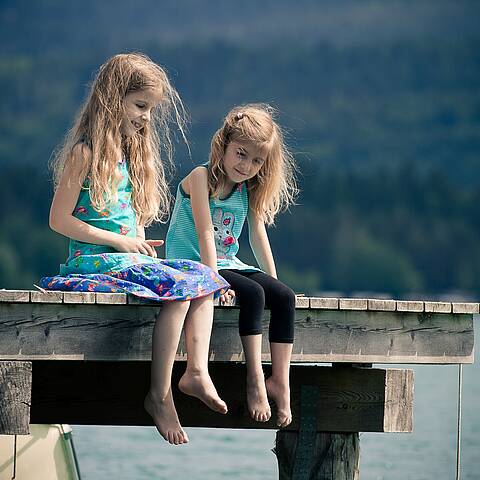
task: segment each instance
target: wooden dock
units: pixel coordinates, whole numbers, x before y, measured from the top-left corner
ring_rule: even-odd
[[[358,474],[359,432],[408,432],[412,430],[413,396],[413,370],[394,368],[372,368],[372,364],[472,364],[474,342],[473,315],[479,312],[479,303],[463,303],[297,297],[295,336],[291,374],[293,423],[286,429],[278,432],[276,451],[281,479],[321,478],[354,479]],[[61,423],[107,425],[152,425],[150,417],[143,410],[142,402],[149,385],[152,328],[160,306],[122,294],[48,292],[2,290],[0,294],[0,434],[28,434],[29,423]],[[238,329],[238,306],[217,306],[210,348],[210,372],[218,390],[229,406],[229,415],[217,415],[200,402],[174,389],[175,402],[183,425],[222,428],[277,428],[273,420],[260,424],[250,419],[246,406],[243,355]],[[173,380],[175,386],[185,367],[186,351],[182,340],[178,349]],[[269,362],[268,335],[264,335],[263,360]],[[267,333],[269,311],[265,311],[264,328]]]

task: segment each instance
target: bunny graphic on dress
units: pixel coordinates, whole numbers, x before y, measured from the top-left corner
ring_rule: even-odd
[[[215,208],[213,212],[212,219],[214,234],[215,244],[218,258],[221,259],[227,258],[231,248],[237,241],[233,235],[233,227],[235,219],[233,214],[229,212],[223,212],[221,208]]]

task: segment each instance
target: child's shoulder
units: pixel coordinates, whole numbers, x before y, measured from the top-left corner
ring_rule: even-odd
[[[208,169],[206,165],[201,165],[194,168],[181,182],[182,188],[187,195],[190,195],[192,187],[197,188],[201,188],[208,187]]]

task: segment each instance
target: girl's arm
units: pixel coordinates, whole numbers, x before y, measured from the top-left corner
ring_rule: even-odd
[[[249,230],[249,239],[252,250],[261,269],[273,277],[277,278],[276,268],[264,221],[260,218],[250,209],[248,218]]]
[[[137,238],[139,238],[143,240],[145,240],[145,227],[142,225],[137,224],[136,227],[136,234]]]
[[[213,224],[211,218],[209,203],[208,178],[208,172],[206,168],[202,167],[197,167],[181,182],[185,192],[190,195],[191,205],[196,231],[198,237],[200,253],[202,262],[217,272],[217,258],[214,240]]]
[[[91,155],[90,149],[85,144],[78,144],[73,148],[71,156],[68,160],[53,199],[50,211],[49,224],[51,229],[58,233],[81,242],[110,246],[120,252],[134,252],[152,255],[154,249],[143,240],[129,237],[92,226],[80,220],[72,215],[79,197],[81,186],[85,179],[81,177],[82,155]]]

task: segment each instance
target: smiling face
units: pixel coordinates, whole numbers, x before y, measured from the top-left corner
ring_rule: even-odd
[[[260,150],[255,144],[249,142],[231,141],[227,147],[223,159],[223,165],[228,181],[228,187],[233,188],[234,184],[244,182],[256,176],[260,170],[265,161],[265,153]]]
[[[150,122],[153,109],[159,104],[162,99],[162,92],[157,89],[150,88],[130,92],[125,96],[123,101],[124,105],[124,111],[121,128],[122,134],[127,137],[131,137],[136,133],[142,131],[146,124]]]

